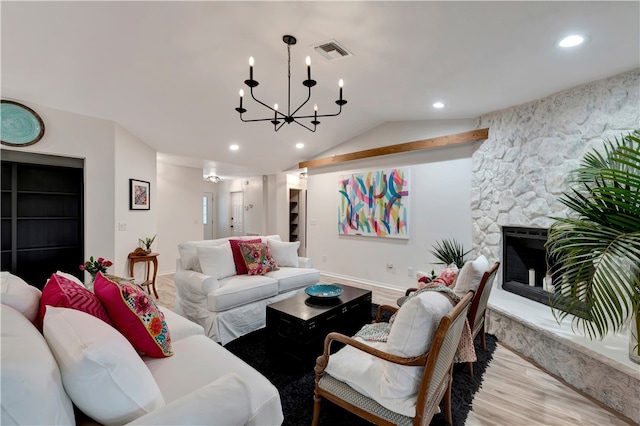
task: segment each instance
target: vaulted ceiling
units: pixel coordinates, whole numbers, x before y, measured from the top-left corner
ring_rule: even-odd
[[[2,2],[1,7],[1,97],[115,121],[158,151],[166,161],[198,167],[224,178],[269,174],[296,168],[298,164],[387,121],[469,118],[550,95],[558,91],[640,67],[640,2],[389,2],[368,1],[346,2],[222,2],[212,1],[190,2]],[[287,104],[287,51],[281,37],[287,33],[296,36],[297,44],[291,48],[292,103],[299,104],[307,95],[301,83],[306,77],[305,56],[311,56],[313,77],[318,83],[304,111],[312,115],[312,105],[317,102],[320,113],[334,113],[338,79],[344,79],[344,98],[348,100],[340,117],[324,118],[314,134],[292,123],[276,133],[270,123],[241,123],[236,110],[243,81],[249,77],[248,57],[255,57],[256,96],[270,105],[277,102],[282,110]],[[335,39],[353,55],[329,62],[314,50],[315,45]],[[573,49],[560,49],[555,43],[570,32],[586,35],[586,43]],[[246,118],[264,118],[272,113],[245,97]],[[441,110],[431,107],[436,100],[446,104]],[[229,145],[237,144],[241,149],[231,152]]]

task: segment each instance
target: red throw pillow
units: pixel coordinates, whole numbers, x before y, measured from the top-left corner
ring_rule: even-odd
[[[251,239],[243,240],[231,239],[229,240],[236,269],[237,275],[247,274],[248,270],[238,243],[262,243],[262,239],[258,238],[256,239]]]
[[[158,358],[167,357],[173,355],[170,334],[162,312],[141,287],[129,281],[115,276],[105,275],[99,272],[96,277],[94,288],[96,294],[105,307],[119,332],[125,336],[136,350],[152,357]]]
[[[96,295],[84,287],[71,280],[54,273],[49,279],[42,292],[39,309],[39,321],[40,329],[46,310],[46,305],[50,305],[56,307],[72,308],[92,315],[104,321],[113,327],[114,325],[105,308]]]

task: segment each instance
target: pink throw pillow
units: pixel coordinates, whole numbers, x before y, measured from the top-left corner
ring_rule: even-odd
[[[54,273],[50,278],[43,289],[39,309],[39,321],[40,329],[45,315],[47,305],[56,307],[71,308],[90,314],[102,320],[112,326],[114,325],[105,308],[97,296],[87,289],[73,281],[62,276]]]
[[[141,287],[129,281],[115,276],[105,275],[99,272],[96,277],[94,288],[97,296],[102,301],[119,332],[125,336],[135,349],[151,357],[160,358],[173,355],[170,334],[163,313]]]
[[[239,246],[243,256],[249,275],[263,275],[270,271],[274,271],[279,269],[269,252],[267,245],[263,243],[254,243],[240,242]]]
[[[256,239],[249,239],[245,240],[231,239],[229,240],[236,269],[237,275],[247,274],[248,270],[238,243],[262,243],[262,239],[258,238]]]

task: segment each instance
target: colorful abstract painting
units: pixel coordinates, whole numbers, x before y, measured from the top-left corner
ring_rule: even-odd
[[[409,238],[408,229],[409,199],[409,169],[390,169],[386,170],[373,171],[341,176],[339,183],[338,231],[339,235],[356,235],[397,238]]]

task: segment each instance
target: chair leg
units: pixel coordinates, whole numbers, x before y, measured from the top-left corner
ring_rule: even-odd
[[[316,394],[314,392],[314,408],[312,420],[312,426],[317,426],[319,421],[320,412],[321,406],[321,402],[322,398]]]
[[[444,412],[445,420],[449,426],[453,424],[452,417],[451,405],[452,375],[452,370],[450,370],[449,381],[444,397]]]
[[[469,374],[469,375],[473,377],[473,363],[471,362],[467,362],[467,367]]]
[[[486,339],[485,332],[484,323],[483,323],[479,331],[479,332],[481,336],[481,341],[483,350],[486,350]]]

